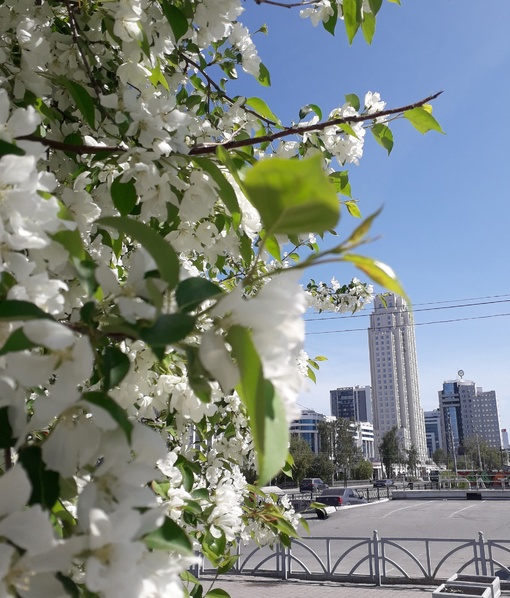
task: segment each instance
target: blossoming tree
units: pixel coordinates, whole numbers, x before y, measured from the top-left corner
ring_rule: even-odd
[[[334,247],[322,252],[316,240],[336,227],[341,208],[360,218],[344,165],[360,160],[366,130],[389,152],[393,143],[388,121],[401,115],[423,132],[438,128],[427,99],[403,108],[387,109],[378,94],[348,95],[345,104],[324,117],[317,105],[304,106],[295,122],[284,125],[261,98],[229,96],[228,83],[240,68],[267,86],[270,78],[242,21],[243,9],[254,10],[264,1],[218,0],[1,0],[0,5],[0,235],[1,239],[0,318],[0,587],[0,596],[200,596],[203,589],[188,571],[199,555],[207,557],[222,573],[234,564],[232,549],[237,541],[286,542],[297,533],[298,518],[289,504],[279,506],[246,481],[245,471],[254,470],[261,485],[286,465],[289,424],[298,413],[295,402],[302,381],[318,365],[302,352],[305,309],[355,311],[371,298],[371,287],[360,282],[299,285],[306,267],[329,260],[352,262],[366,275],[395,292],[403,292],[389,267],[356,253],[375,217],[363,219]],[[359,28],[370,42],[381,0],[312,0],[301,3],[301,15],[332,33],[340,23],[351,41]]]

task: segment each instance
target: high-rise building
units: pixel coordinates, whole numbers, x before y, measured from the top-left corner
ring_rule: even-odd
[[[435,451],[443,447],[443,437],[441,423],[441,413],[439,409],[424,412],[425,424],[426,438],[428,453],[431,458]]]
[[[441,415],[444,447],[450,453],[459,451],[459,446],[463,446],[469,440],[476,442],[483,439],[489,447],[500,449],[502,445],[500,431],[499,411],[495,391],[483,391],[481,387],[476,387],[474,382],[461,379],[445,381],[442,390],[438,392]],[[458,373],[463,375],[462,370]]]
[[[302,410],[300,418],[292,422],[290,428],[290,433],[306,441],[314,453],[318,454],[320,450],[319,441],[319,423],[327,420],[326,416],[311,409],[302,406]]]
[[[371,390],[370,386],[356,386],[354,387],[344,387],[330,390],[330,397],[331,415],[338,418],[343,418],[363,422],[372,422]]]
[[[416,345],[413,318],[403,297],[392,294],[376,297],[368,331],[372,394],[373,420],[377,446],[383,435],[394,427],[397,428],[399,440],[402,450],[409,450],[412,446],[417,449],[419,462],[425,462],[428,458],[423,410],[420,403]]]

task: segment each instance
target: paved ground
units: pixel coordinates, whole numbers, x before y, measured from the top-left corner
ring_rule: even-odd
[[[243,576],[223,576],[215,583],[213,587],[222,589],[228,592],[232,598],[397,598],[429,598],[432,594],[432,590],[437,586],[420,586],[398,585],[377,587],[370,585],[351,584],[323,581],[311,581],[293,580],[285,581],[262,577]],[[209,589],[209,585],[214,579],[204,575],[201,579],[204,585],[204,590]]]

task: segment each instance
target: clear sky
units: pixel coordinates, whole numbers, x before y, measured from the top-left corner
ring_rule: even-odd
[[[299,10],[263,5],[247,0],[241,20],[253,31],[266,22],[270,35],[254,35],[260,56],[272,75],[272,88],[263,88],[242,77],[236,93],[261,96],[283,121],[290,124],[303,104],[316,103],[326,112],[343,103],[345,94],[379,91],[389,108],[409,104],[437,91],[445,91],[434,103],[434,114],[447,134],[429,133],[423,136],[404,120],[391,125],[396,143],[390,157],[368,134],[361,165],[349,167],[353,192],[365,217],[383,206],[372,232],[379,239],[359,251],[392,265],[414,305],[422,408],[428,410],[437,407],[437,394],[444,380],[456,379],[458,370],[485,390],[495,390],[499,401],[502,428],[510,427],[510,271],[509,262],[510,170],[510,120],[507,103],[510,99],[510,0],[403,0],[400,6],[385,1],[379,14],[374,42],[368,47],[360,33],[350,47],[339,22],[335,37],[299,17]],[[370,308],[355,316],[309,315],[307,323],[306,349],[311,356],[327,355],[316,382],[301,398],[299,403],[329,415],[329,390],[338,387],[370,384],[367,331]],[[329,282],[334,275],[342,284],[358,273],[341,264],[309,271],[315,279]],[[345,213],[337,229],[341,238],[351,230],[356,222]]]

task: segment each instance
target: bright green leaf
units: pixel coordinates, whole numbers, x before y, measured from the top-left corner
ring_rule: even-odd
[[[349,42],[351,45],[355,36],[362,21],[362,14],[361,10],[362,6],[362,0],[343,0],[343,13],[345,26]]]
[[[230,598],[230,594],[224,590],[219,588],[212,588],[214,589],[210,590],[206,593],[204,598]],[[237,560],[238,557],[236,555],[235,559]]]
[[[351,198],[351,187],[349,181],[348,171],[342,171],[340,172],[334,172],[330,174],[328,178],[333,183],[336,192]]]
[[[361,25],[363,35],[367,43],[371,44],[373,38],[375,33],[376,25],[376,20],[374,14],[366,11],[363,15],[363,19]]]
[[[78,228],[73,230],[61,230],[51,235],[52,239],[62,245],[68,252],[70,256],[81,260],[85,259],[86,256],[82,240]]]
[[[394,145],[393,139],[393,135],[391,130],[388,126],[381,123],[375,123],[371,128],[372,133],[378,143],[388,151],[389,155]]]
[[[270,109],[267,105],[265,101],[260,98],[256,97],[251,97],[246,100],[246,104],[261,116],[278,124],[282,124],[278,118]]]
[[[154,323],[151,327],[141,329],[139,337],[153,348],[162,348],[182,340],[194,330],[195,318],[186,314],[163,314],[158,316]]]
[[[274,235],[267,235],[264,230],[260,231],[260,235],[263,240],[263,246],[273,258],[280,262],[282,261],[280,246],[277,239]]]
[[[248,330],[239,326],[233,326],[228,333],[228,340],[232,347],[232,353],[237,362],[241,375],[241,380],[237,390],[247,410],[257,455],[257,464],[259,483],[263,484],[276,475],[285,462],[288,450],[289,433],[286,423],[285,409],[281,400],[277,395],[273,386],[269,381],[264,379],[261,362],[255,348]]]
[[[364,256],[349,254],[345,254],[342,259],[355,265],[360,270],[370,277],[373,281],[384,287],[390,291],[402,296],[410,303],[403,288],[391,267],[377,260]]]
[[[145,224],[125,217],[104,217],[95,222],[100,225],[113,228],[137,241],[145,248],[155,261],[160,273],[161,278],[169,284],[171,290],[177,285],[179,277],[179,262],[176,253],[167,241],[157,232]]]
[[[351,233],[347,240],[343,245],[344,246],[348,245],[353,246],[357,245],[364,240],[370,229],[375,219],[380,213],[380,209],[363,220],[361,224]]]
[[[119,176],[111,183],[110,192],[112,199],[114,205],[122,216],[126,216],[130,214],[137,203],[138,199],[138,195],[136,191],[134,178],[126,182],[121,182],[121,177]]]
[[[424,134],[429,131],[433,130],[445,134],[440,125],[428,110],[422,107],[418,107],[404,112],[403,116],[410,121],[413,126],[420,132]]]
[[[167,516],[162,526],[156,530],[151,532],[144,537],[144,541],[148,548],[154,550],[161,550],[174,551],[181,554],[190,555],[193,553],[192,548],[192,544],[189,538],[183,529]]]
[[[209,280],[198,277],[195,277],[186,279],[179,283],[176,289],[176,300],[180,309],[184,311],[194,311],[203,301],[216,297],[224,292],[221,288]]]
[[[287,160],[279,158],[264,159],[247,172],[243,186],[249,200],[259,212],[268,234],[286,233],[287,234],[311,232],[322,233],[336,226],[339,216],[339,204],[334,188],[323,170],[321,156],[317,155],[305,160]]]
[[[93,391],[82,394],[82,399],[87,402],[95,405],[107,411],[114,420],[124,432],[129,442],[130,442],[133,428],[133,425],[128,418],[126,412],[115,400],[105,393],[97,391]]]
[[[270,73],[263,63],[260,64],[258,80],[262,85],[267,87],[271,85]]]
[[[347,209],[350,215],[357,218],[362,218],[362,215],[358,205],[357,201],[353,200],[351,200],[343,202]]]

